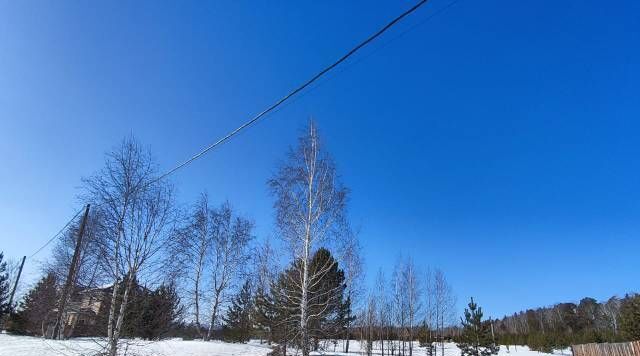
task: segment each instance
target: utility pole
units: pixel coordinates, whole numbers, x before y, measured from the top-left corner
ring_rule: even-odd
[[[14,296],[16,291],[21,274],[26,258],[24,255],[15,281],[14,284],[12,291],[10,295],[9,302],[9,307],[11,308],[13,301]]]
[[[10,314],[12,308],[13,300],[17,287],[21,274],[23,267],[25,262],[26,256],[23,256],[21,263],[12,291],[11,291],[8,303],[8,314]],[[6,317],[9,317],[4,315],[3,315],[1,309],[0,311],[0,329],[1,331],[4,327],[4,322],[6,321]]]
[[[65,324],[64,311],[69,296],[76,271],[79,257],[81,250],[81,246],[85,228],[90,206],[90,204],[87,204],[85,210],[79,229],[74,252],[68,274],[59,303],[55,328],[52,336],[58,339],[64,339],[64,328]]]

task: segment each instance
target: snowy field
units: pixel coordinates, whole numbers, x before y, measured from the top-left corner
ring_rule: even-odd
[[[551,354],[532,351],[526,346],[515,346],[511,345],[508,351],[505,346],[501,346],[498,356],[562,356],[560,355],[570,356],[572,352],[568,349],[563,351],[558,351]],[[311,355],[334,355],[338,356],[357,355],[363,355],[360,343],[357,341],[351,340],[349,349],[350,349],[349,355],[339,351],[343,350],[342,341],[338,341],[334,346],[334,342],[325,341],[323,344],[323,348],[327,351],[323,352],[315,352]],[[454,343],[444,343],[444,356],[459,356],[461,355],[460,351]],[[414,356],[426,356],[426,349],[418,346],[415,342],[413,353]],[[378,343],[374,343],[374,349],[372,353],[375,355],[382,355]],[[442,356],[440,345],[438,345],[437,356]],[[387,355],[388,350],[385,350],[385,355]]]
[[[184,341],[176,339],[153,342],[148,342],[136,340],[127,342],[127,355],[144,356],[265,356],[272,350],[265,344],[261,344],[256,341],[245,344],[237,344],[214,341],[210,342],[196,341]],[[74,339],[62,341],[46,340],[41,338],[0,334],[0,356],[88,356],[97,354],[102,348],[102,344],[98,339],[86,338]],[[531,351],[526,347],[519,346],[515,348],[511,345],[509,353],[503,345],[498,356],[550,356],[548,354]],[[311,353],[315,355],[338,355],[343,356],[347,354],[341,352],[341,343],[324,342],[325,351]],[[445,356],[459,356],[461,351],[453,344],[445,344]],[[363,355],[358,341],[350,341],[350,355]],[[425,356],[425,349],[417,347],[413,350],[415,356]],[[375,349],[374,354],[380,355],[380,350]],[[563,355],[571,355],[570,351],[565,351]],[[561,355],[561,351],[554,354]],[[125,349],[124,344],[121,351]],[[440,356],[440,349],[437,354]]]
[[[237,344],[214,341],[209,342],[197,341],[182,341],[180,338],[155,342],[133,340],[122,346],[121,352],[128,346],[127,355],[146,356],[238,356],[242,355],[251,356],[265,356],[272,350],[266,345],[261,345],[257,343],[243,344]],[[87,338],[73,339],[60,341],[24,336],[16,336],[0,334],[0,356],[88,356],[97,354],[102,350],[104,343],[97,339]]]

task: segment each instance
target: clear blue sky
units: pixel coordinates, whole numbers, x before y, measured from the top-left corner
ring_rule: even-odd
[[[372,280],[379,266],[389,270],[399,254],[411,254],[421,266],[438,266],[446,272],[462,305],[473,294],[489,315],[500,315],[526,308],[591,296],[600,299],[640,288],[640,120],[640,5],[633,1],[461,1],[427,22],[422,22],[449,1],[434,0],[315,89],[173,177],[182,203],[192,202],[201,191],[208,191],[213,200],[229,199],[238,210],[255,220],[259,237],[273,235],[272,201],[264,184],[309,117],[314,116],[346,184],[352,189],[350,212],[353,223],[360,227],[368,273]],[[103,153],[131,132],[152,149],[162,169],[168,169],[259,111],[413,3],[408,1],[253,1],[169,2],[3,1],[0,8],[0,247],[10,258],[32,253],[75,212],[80,179],[103,166]],[[28,278],[34,278],[38,261],[27,261]]]

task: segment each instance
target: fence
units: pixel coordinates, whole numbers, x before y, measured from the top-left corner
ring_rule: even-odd
[[[633,341],[635,342],[617,343],[596,343],[577,345],[572,345],[573,356],[640,356],[640,341]]]

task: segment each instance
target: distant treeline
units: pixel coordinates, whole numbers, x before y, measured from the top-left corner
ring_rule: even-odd
[[[583,298],[578,304],[572,303],[560,303],[552,306],[522,311],[495,321],[494,326],[496,336],[501,344],[512,344],[529,345],[532,349],[542,351],[565,348],[573,344],[608,342],[615,342],[640,340],[640,294],[629,294],[623,298],[613,297],[606,301],[600,303],[592,298]]]

